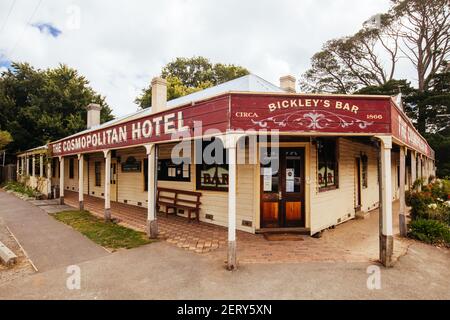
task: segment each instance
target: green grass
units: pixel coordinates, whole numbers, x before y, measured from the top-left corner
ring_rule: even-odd
[[[106,222],[94,216],[89,211],[65,211],[54,214],[54,217],[58,220],[70,226],[84,235],[93,241],[104,247],[114,249],[124,248],[128,249],[137,247],[151,242],[143,232],[139,232],[111,222]]]
[[[4,189],[16,192],[22,194],[26,195],[29,197],[35,197],[37,194],[37,192],[30,187],[26,186],[23,184],[19,182],[13,181],[9,181],[4,184]]]

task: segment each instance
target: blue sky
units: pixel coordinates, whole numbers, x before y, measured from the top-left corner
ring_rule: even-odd
[[[48,34],[48,35],[53,37],[56,38],[63,32],[57,28],[50,23],[46,22],[38,22],[40,23],[36,23],[32,24],[32,26],[38,28],[41,33]]]
[[[7,60],[2,60],[0,57],[0,67],[9,68],[11,64],[11,61]]]
[[[149,83],[152,77],[157,76],[164,65],[179,56],[205,56],[213,62],[232,63],[244,66],[252,72],[277,85],[280,76],[291,74],[298,78],[309,66],[311,56],[320,49],[325,41],[357,32],[368,18],[389,8],[390,0],[263,0],[255,1],[229,0],[220,2],[208,0],[132,0],[126,1],[94,0],[90,1],[74,0],[1,0],[0,6],[0,69],[8,67],[8,61],[26,61],[38,68],[56,67],[60,63],[64,63],[76,69],[89,80],[93,89],[105,96],[114,113],[119,116],[133,112],[138,108],[133,101]]]

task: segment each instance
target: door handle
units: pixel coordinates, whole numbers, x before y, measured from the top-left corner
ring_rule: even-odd
[[[279,191],[278,196],[279,196],[279,200],[283,199],[282,198],[282,193],[283,192]]]

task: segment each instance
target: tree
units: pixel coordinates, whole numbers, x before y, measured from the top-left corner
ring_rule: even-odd
[[[366,26],[351,37],[347,37],[331,40],[325,43],[321,51],[313,56],[311,68],[304,73],[301,84],[303,90],[316,92],[320,91],[336,93],[352,93],[361,89],[375,87],[381,88],[395,78],[396,65],[399,58],[407,58],[411,63],[417,75],[417,92],[411,99],[410,114],[414,117],[417,128],[422,134],[429,130],[440,130],[442,118],[436,116],[446,110],[446,97],[441,97],[433,93],[434,82],[438,81],[436,75],[441,74],[450,57],[450,2],[446,0],[392,0],[392,5],[387,13],[375,17],[374,28]],[[436,120],[438,124],[431,123],[430,120]]]
[[[352,36],[335,39],[326,42],[320,51],[311,58],[311,68],[302,75],[301,88],[306,91],[340,93],[351,93],[363,87],[382,85],[393,79],[398,59],[398,40],[399,34],[398,25],[390,13],[376,16],[376,27],[367,25]]]
[[[432,99],[429,95],[430,87],[433,86],[432,80],[436,80],[436,75],[450,58],[450,6],[448,0],[393,0],[394,5],[393,9],[402,28],[400,35],[403,41],[402,52],[410,61],[415,68],[417,76],[418,89],[417,110],[416,108],[417,124],[418,130],[422,133],[426,132],[428,118],[430,113],[430,106],[438,104],[435,97],[432,93]],[[432,112],[439,112],[435,110]]]
[[[445,177],[450,178],[450,128],[446,128],[438,133],[432,134],[426,134],[425,138],[426,137],[431,147],[435,152],[436,163],[437,171],[436,173],[438,177]]]
[[[448,0],[393,0],[394,5],[393,10],[401,27],[400,33],[404,46],[400,48],[404,54],[414,66],[417,72],[418,90],[423,91],[427,90],[433,77],[450,57],[450,6]]]
[[[450,76],[450,72],[443,68],[441,72],[436,74],[430,80],[430,85],[427,91],[421,92],[417,88],[413,88],[407,80],[392,80],[381,86],[371,86],[360,89],[357,93],[362,94],[385,95],[395,95],[401,90],[403,97],[404,110],[417,126],[419,109],[423,112],[426,125],[421,133],[428,141],[431,147],[435,152],[437,171],[437,176],[442,177],[450,177]]]
[[[332,52],[325,48],[313,56],[311,60],[311,68],[306,71],[302,76],[300,81],[302,90],[308,92],[318,93],[322,92],[337,93],[349,93],[353,91],[357,88],[357,82],[352,78],[351,74],[342,67]]]
[[[10,133],[6,131],[1,131],[0,129],[0,150],[4,149],[7,145],[13,141],[12,137]]]
[[[168,92],[168,100],[174,99],[188,94],[226,82],[245,75],[249,74],[248,70],[242,67],[231,64],[220,64],[222,63],[213,64],[207,59],[203,57],[181,58],[179,57],[162,68],[161,76],[167,80]],[[142,90],[142,95],[136,98],[134,102],[142,108],[147,108],[151,106],[151,86]]]
[[[102,121],[112,120],[111,110],[106,103],[103,97],[98,94],[89,86],[89,82],[75,70],[63,65],[58,66],[57,68],[44,70],[36,69],[26,63],[12,63],[11,68],[0,75],[0,129],[9,131],[15,140],[7,146],[10,153],[31,148],[65,137],[85,129],[87,112],[84,107],[91,103],[98,103],[102,106],[101,117]]]
[[[377,86],[370,86],[360,89],[354,93],[360,94],[373,95],[384,95],[395,96],[401,92],[403,97],[408,97],[412,94],[415,93],[415,89],[410,85],[412,84],[405,79],[397,80],[393,79],[381,85]]]
[[[420,133],[424,135],[442,132],[450,128],[450,117],[448,116],[450,113],[450,72],[442,68],[442,72],[435,74],[429,81],[428,89],[424,91],[418,89],[405,100],[407,104],[405,110],[410,118],[414,121]]]

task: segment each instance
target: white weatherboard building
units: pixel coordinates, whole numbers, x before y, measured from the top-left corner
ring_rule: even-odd
[[[87,130],[40,147],[18,154],[18,172],[21,179],[50,197],[56,186],[60,193],[54,194],[64,203],[64,192],[78,192],[80,208],[84,206],[84,195],[104,198],[105,219],[111,218],[111,201],[148,208],[147,232],[151,238],[157,236],[157,211],[172,211],[177,215],[196,217],[202,222],[228,227],[228,264],[230,268],[236,267],[236,229],[252,233],[282,231],[302,232],[312,235],[376,208],[382,203],[381,261],[388,266],[392,261],[392,200],[400,199],[400,218],[405,220],[404,192],[418,178],[427,179],[435,174],[434,153],[391,96],[301,94],[295,93],[295,79],[290,76],[282,77],[278,87],[254,75],[248,75],[229,82],[166,102],[166,80],[156,77],[152,82],[152,107],[100,125],[100,107],[94,104],[88,106]],[[213,156],[213,163],[205,158],[206,154]]]

